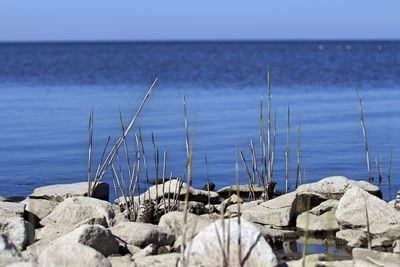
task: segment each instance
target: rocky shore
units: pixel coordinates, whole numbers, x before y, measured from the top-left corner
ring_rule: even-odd
[[[378,187],[367,182],[350,180],[342,176],[326,177],[317,182],[299,186],[296,191],[281,195],[267,201],[260,200],[264,189],[255,187],[255,192],[259,200],[248,201],[249,189],[247,185],[239,186],[240,198],[237,194],[237,186],[229,186],[216,191],[199,190],[174,180],[153,186],[141,195],[130,199],[117,198],[114,203],[109,202],[109,187],[107,183],[100,183],[91,197],[87,196],[88,183],[53,185],[37,188],[24,200],[0,198],[0,266],[152,266],[341,266],[400,266],[400,205],[395,201],[385,202]],[[303,258],[302,244],[312,244],[314,240],[320,240],[322,250],[320,254],[309,254]],[[137,213],[133,218],[128,207],[136,207]],[[184,202],[185,196],[190,201]]]

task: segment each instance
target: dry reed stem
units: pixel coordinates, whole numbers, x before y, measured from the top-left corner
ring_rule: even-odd
[[[287,132],[286,141],[285,160],[285,185],[286,193],[288,193],[289,183],[288,185],[289,177],[289,146],[290,128],[290,107],[288,104],[287,115]]]
[[[301,159],[301,118],[300,116],[299,123],[297,139],[297,161],[296,178],[296,190],[299,185],[299,181],[301,173],[300,165]]]

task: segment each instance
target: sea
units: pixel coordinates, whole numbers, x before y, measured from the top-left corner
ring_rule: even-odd
[[[285,156],[288,113],[290,107],[289,158],[289,191],[295,190],[298,146],[300,140],[300,183],[313,182],[325,177],[341,175],[355,180],[368,180],[368,174],[357,92],[361,95],[373,183],[381,187],[386,200],[394,199],[400,185],[400,41],[347,41],[314,41],[150,42],[87,42],[25,43],[0,43],[0,196],[27,196],[38,186],[86,181],[88,176],[88,122],[90,111],[94,110],[92,165],[93,173],[97,169],[106,141],[110,137],[109,149],[121,135],[120,111],[125,126],[129,123],[148,88],[157,77],[158,82],[127,137],[128,155],[132,164],[136,156],[136,136],[140,126],[150,179],[156,178],[155,151],[159,151],[158,177],[166,176],[185,177],[187,162],[183,100],[186,96],[189,139],[192,150],[192,182],[195,187],[200,187],[208,180],[216,184],[216,189],[236,183],[236,164],[242,184],[248,181],[243,163],[238,154],[242,150],[248,164],[251,164],[249,144],[253,142],[259,169],[261,165],[260,140],[260,111],[262,111],[264,130],[267,137],[267,76],[269,71],[271,94],[271,145],[276,127],[273,177],[277,182],[277,190],[285,190]],[[118,173],[128,179],[126,155],[122,146],[114,163]],[[107,171],[103,179],[110,184],[111,199],[115,195],[111,172]],[[144,165],[142,156],[139,180],[145,185]]]

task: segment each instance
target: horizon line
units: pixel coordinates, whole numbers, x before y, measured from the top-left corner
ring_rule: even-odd
[[[399,42],[400,38],[353,38],[355,39],[347,38],[325,38],[327,39],[319,38],[284,38],[280,39],[275,39],[137,39],[139,40],[131,39],[90,39],[84,40],[86,39],[78,40],[80,39],[62,40],[51,39],[45,40],[0,40],[0,44],[13,44],[36,43],[38,44],[43,43],[189,43],[193,42],[202,43],[225,42],[237,43],[244,42]]]

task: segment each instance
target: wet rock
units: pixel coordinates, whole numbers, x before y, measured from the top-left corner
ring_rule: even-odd
[[[354,264],[354,267],[382,266],[389,267],[394,267],[399,266],[400,262],[400,254],[382,252],[371,250],[359,248],[354,248],[352,251],[353,260]]]
[[[229,259],[228,266],[261,266],[265,267],[272,266],[277,266],[278,262],[276,257],[271,248],[264,238],[259,230],[251,223],[244,219],[241,220],[240,229],[237,218],[222,220],[214,222],[203,230],[193,239],[184,252],[185,258],[192,262],[192,260],[199,262],[205,266],[220,266],[222,260],[220,243],[216,240],[220,239],[222,244],[228,244],[228,235],[229,237],[230,256]],[[239,264],[238,251],[238,246],[237,241],[240,234],[241,238],[241,249],[244,253],[243,260],[244,264]]]
[[[237,194],[238,186],[236,185],[230,185],[232,186],[228,186],[224,187],[217,191],[218,194],[223,198],[229,198],[232,194]],[[239,185],[239,194],[241,198],[250,198],[250,192],[251,192],[248,184],[244,184],[246,185]],[[258,198],[264,193],[265,189],[261,186],[253,185],[252,188],[254,191],[256,198]]]
[[[40,221],[40,224],[45,226],[49,224],[71,225],[75,225],[94,218],[98,218],[100,220],[104,217],[109,226],[111,221],[114,217],[114,212],[112,206],[109,202],[93,198],[85,197],[70,197],[65,200],[58,205],[50,214]]]
[[[25,208],[25,216],[26,220],[32,223],[36,228],[41,226],[40,224],[40,220],[41,220],[51,213],[51,212],[59,203],[59,202],[43,199],[36,199],[26,198],[26,199],[21,202],[21,203],[26,205]]]
[[[61,202],[70,197],[87,196],[88,186],[88,182],[78,182],[80,183],[60,184],[51,185],[40,187],[34,189],[33,193],[29,195],[29,198],[36,198],[42,199],[53,200],[59,202]],[[108,183],[100,182],[94,192],[93,197],[99,199],[108,201],[109,197],[109,187]]]
[[[335,200],[327,200],[316,207],[299,215],[296,220],[296,227],[303,231],[307,230],[308,231],[322,232],[323,231],[336,231],[340,229],[335,217],[335,214],[339,201]]]
[[[134,261],[136,267],[149,267],[147,266],[156,267],[177,266],[181,255],[180,253],[171,253],[169,254],[156,255],[152,256],[140,257],[135,258]]]
[[[292,192],[262,203],[258,205],[248,209],[242,212],[242,217],[251,222],[266,225],[281,227],[286,227],[291,225],[294,220],[295,216],[296,196],[296,192]]]
[[[44,267],[52,267],[56,266],[65,267],[74,267],[78,266],[93,267],[111,267],[111,263],[99,252],[92,248],[88,246],[83,245],[79,243],[74,244],[59,244],[51,246],[47,246],[40,254],[38,260],[39,266]]]
[[[119,238],[128,244],[139,247],[143,248],[150,244],[154,244],[158,246],[165,245],[171,245],[174,241],[174,235],[166,230],[159,226],[150,224],[135,222],[122,222],[110,228],[112,234]]]

